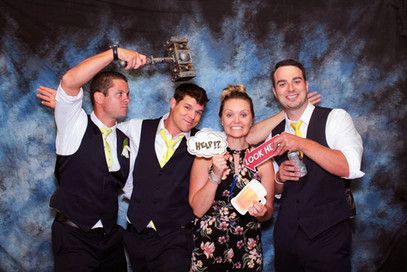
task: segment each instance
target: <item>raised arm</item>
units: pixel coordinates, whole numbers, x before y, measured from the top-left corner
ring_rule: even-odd
[[[192,168],[191,173],[190,181],[189,202],[192,208],[195,215],[200,218],[209,210],[215,198],[216,191],[219,183],[222,182],[222,178],[224,177],[227,170],[225,155],[215,155],[212,159],[200,158],[195,158]],[[212,175],[209,174],[211,168],[212,166]]]
[[[271,131],[284,119],[285,114],[281,110],[281,112],[266,119],[257,123],[251,127],[250,131],[246,138],[246,141],[251,145],[255,145],[265,140],[269,136]]]
[[[211,165],[211,159],[200,158],[196,157],[191,170],[190,183],[189,198],[189,202],[193,211],[194,215],[200,218],[209,210],[215,197],[216,190],[218,185],[213,182],[209,181],[209,172]]]
[[[61,86],[66,93],[71,96],[76,96],[79,92],[80,88],[93,78],[94,74],[95,75],[113,61],[113,53],[111,49],[93,56],[83,61],[76,66],[67,71],[64,75],[61,81]],[[124,69],[136,69],[145,64],[146,62],[146,57],[138,52],[122,48],[118,48],[118,55],[119,59],[127,61],[127,65]],[[41,104],[54,110],[56,104],[55,100],[56,94],[56,90],[45,86],[40,86],[37,90],[36,96],[41,100]]]
[[[252,126],[246,140],[250,145],[255,145],[267,139],[273,129],[283,120],[285,115],[283,111],[282,111],[264,120],[259,122]],[[315,91],[314,91],[307,94],[308,101],[315,105],[319,103],[322,97]]]
[[[68,95],[72,96],[76,96],[79,92],[80,88],[93,78],[96,74],[108,65],[113,61],[113,51],[110,49],[103,52],[88,58],[66,72],[62,78],[61,85],[64,90]],[[135,51],[122,48],[117,49],[119,59],[127,61],[127,66],[124,68],[127,70],[132,69],[136,69],[146,63],[146,57],[143,55]]]

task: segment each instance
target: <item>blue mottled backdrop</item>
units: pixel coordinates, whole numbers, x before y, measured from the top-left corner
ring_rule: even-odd
[[[406,182],[406,133],[407,51],[407,0],[338,1],[333,0],[237,1],[216,0],[132,1],[42,1],[0,0],[0,7],[0,222],[0,271],[52,271],[53,265],[50,238],[50,228],[53,218],[48,201],[56,186],[53,174],[55,159],[55,127],[51,110],[40,106],[34,94],[39,84],[56,87],[63,72],[83,59],[106,48],[115,41],[122,46],[157,56],[164,54],[162,44],[172,36],[188,36],[197,76],[193,81],[207,89],[211,100],[200,126],[220,129],[217,114],[219,92],[227,85],[233,83],[245,83],[254,101],[258,121],[280,110],[271,93],[270,69],[276,61],[289,57],[299,59],[308,68],[310,88],[322,93],[322,106],[344,108],[351,114],[364,142],[363,170],[367,174],[352,184],[358,212],[354,225],[352,264],[354,271],[407,271]],[[144,118],[156,117],[168,111],[168,103],[174,87],[165,65],[144,68],[130,73],[131,103],[129,117]],[[273,271],[273,221],[264,226],[265,271]],[[120,199],[120,224],[124,223],[125,203]],[[91,104],[86,99],[85,107],[88,112]]]

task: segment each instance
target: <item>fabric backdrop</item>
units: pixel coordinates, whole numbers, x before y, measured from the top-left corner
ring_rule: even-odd
[[[284,58],[294,58],[304,63],[307,69],[310,88],[322,94],[322,106],[343,108],[350,113],[364,142],[364,153],[362,169],[367,175],[351,183],[357,206],[357,214],[353,227],[353,245],[352,262],[354,271],[406,271],[407,232],[406,221],[406,143],[404,134],[406,130],[407,48],[407,0],[363,0],[351,1],[331,0],[229,1],[225,0],[121,1],[42,1],[0,0],[0,166],[0,271],[53,271],[50,228],[54,216],[47,203],[56,186],[53,174],[55,159],[55,127],[52,111],[41,106],[35,96],[36,88],[40,85],[56,87],[64,72],[85,58],[107,49],[112,42],[119,42],[121,47],[137,50],[147,55],[164,56],[163,43],[172,37],[187,37],[197,75],[192,81],[204,87],[208,92],[210,101],[200,126],[220,129],[217,113],[219,105],[219,92],[230,83],[245,84],[255,103],[256,120],[261,120],[280,110],[272,94],[269,74],[274,64]],[[130,118],[147,118],[158,117],[168,111],[168,103],[174,88],[166,63],[127,73],[131,91]],[[274,271],[273,220],[264,225],[263,238],[265,254],[265,271]],[[124,224],[126,203],[120,198],[120,223]],[[87,97],[84,105],[88,113],[91,105]]]

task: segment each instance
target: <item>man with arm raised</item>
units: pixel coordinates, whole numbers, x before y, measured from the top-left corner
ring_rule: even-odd
[[[55,267],[55,271],[127,271],[120,227],[116,223],[118,210],[117,201],[117,193],[124,185],[129,172],[129,158],[121,155],[123,148],[129,143],[128,139],[120,130],[116,129],[116,120],[126,116],[129,99],[129,90],[126,77],[120,73],[109,71],[99,72],[114,60],[114,54],[120,58],[127,61],[126,69],[136,69],[145,63],[146,57],[134,51],[119,48],[115,48],[98,54],[86,59],[66,72],[62,78],[56,94],[55,117],[57,129],[56,147],[57,159],[55,172],[58,183],[58,188],[51,198],[50,206],[56,210],[56,216],[52,228],[52,239]],[[88,116],[82,108],[83,91],[81,87],[91,80],[90,93],[93,110]],[[40,86],[39,91],[48,89]]]

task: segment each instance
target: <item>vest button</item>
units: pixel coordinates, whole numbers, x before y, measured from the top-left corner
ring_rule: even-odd
[[[297,199],[296,202],[298,204],[301,202]]]

